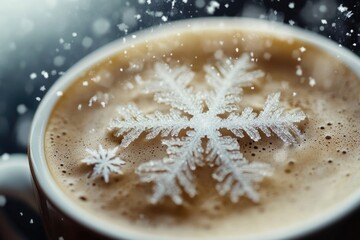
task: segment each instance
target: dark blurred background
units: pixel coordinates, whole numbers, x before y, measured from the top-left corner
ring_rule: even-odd
[[[162,0],[47,0],[0,0],[0,160],[7,158],[9,153],[26,152],[29,130],[34,113],[43,96],[55,81],[75,63],[84,56],[107,43],[141,29],[179,19],[209,16],[241,16],[266,19],[305,28],[334,40],[341,47],[348,48],[360,57],[360,0],[313,0],[309,1],[269,0]],[[8,197],[0,195],[0,239],[46,239],[38,216],[24,204]],[[329,227],[306,238],[307,239],[360,239],[360,208],[352,214]]]

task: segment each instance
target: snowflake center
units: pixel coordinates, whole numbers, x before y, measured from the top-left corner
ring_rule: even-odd
[[[196,131],[200,131],[205,134],[210,132],[216,130],[219,125],[221,118],[208,112],[204,112],[193,116],[190,121],[192,126],[195,126],[193,127]]]

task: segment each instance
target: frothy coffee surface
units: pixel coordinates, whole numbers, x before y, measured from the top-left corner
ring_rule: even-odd
[[[294,39],[235,29],[204,30],[172,34],[134,45],[105,59],[86,71],[63,93],[52,113],[46,130],[45,151],[49,168],[55,180],[67,196],[87,211],[121,229],[125,228],[182,237],[221,236],[245,236],[260,232],[271,232],[306,221],[333,207],[357,189],[360,181],[360,124],[359,98],[360,79],[337,59],[307,43]],[[149,81],[155,62],[164,62],[172,66],[188,65],[196,74],[193,87],[200,90],[206,88],[203,65],[214,64],[217,58],[223,56],[236,58],[245,53],[249,54],[255,64],[255,69],[261,69],[266,75],[255,81],[253,85],[245,88],[240,104],[242,109],[250,105],[259,113],[269,93],[281,92],[281,104],[287,109],[302,109],[307,118],[298,125],[306,138],[297,145],[287,146],[276,136],[268,138],[264,134],[258,143],[247,137],[239,139],[242,153],[248,160],[268,163],[274,167],[274,173],[259,184],[260,202],[256,204],[246,198],[241,198],[238,203],[232,203],[228,196],[219,196],[215,188],[216,182],[211,178],[212,167],[199,167],[195,173],[198,193],[195,198],[184,197],[184,204],[179,207],[167,198],[154,206],[146,200],[152,193],[152,185],[141,181],[134,171],[140,164],[153,159],[162,159],[166,154],[166,149],[161,143],[161,137],[147,141],[142,135],[128,147],[119,151],[119,156],[127,162],[123,167],[123,175],[110,174],[110,182],[106,183],[100,178],[89,178],[93,167],[80,162],[88,155],[85,148],[96,149],[100,143],[107,149],[120,145],[122,139],[114,137],[108,129],[110,121],[118,116],[117,106],[135,103],[145,114],[158,110],[168,113],[169,107],[155,102],[152,94],[144,94],[140,89],[140,81]]]

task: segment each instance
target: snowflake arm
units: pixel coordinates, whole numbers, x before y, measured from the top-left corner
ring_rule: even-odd
[[[231,112],[238,109],[237,103],[241,101],[240,97],[242,93],[242,87],[249,86],[256,79],[265,75],[261,70],[248,71],[255,66],[250,60],[248,54],[244,54],[238,59],[234,59],[224,58],[215,66],[206,65],[204,68],[206,75],[206,79],[209,84],[214,90],[206,98],[206,104],[209,108],[209,112],[213,114],[221,114],[225,112]]]
[[[188,68],[184,66],[174,68],[170,68],[167,64],[163,63],[156,63],[154,67],[155,73],[154,72],[155,78],[151,82],[145,86],[146,92],[151,93],[155,93],[154,98],[156,102],[166,104],[174,108],[187,113],[194,115],[202,112],[203,106],[201,100],[194,94],[190,88],[187,88],[188,85],[194,77],[195,74]]]
[[[268,164],[256,162],[249,163],[244,157],[240,151],[240,148],[237,140],[227,136],[225,137],[220,136],[220,132],[215,132],[207,136],[209,139],[206,151],[208,161],[214,163],[218,166],[212,176],[218,183],[216,186],[217,191],[223,196],[229,193],[231,201],[235,203],[239,201],[239,197],[246,196],[254,202],[259,202],[260,197],[255,188],[256,183],[260,182],[263,178],[272,174],[272,168]]]
[[[180,139],[176,139],[164,140],[163,143],[168,146],[167,150],[168,156],[162,160],[156,160],[145,163],[138,167],[137,172],[143,182],[154,182],[154,192],[150,200],[151,203],[155,204],[160,201],[164,196],[170,196],[174,203],[179,205],[182,204],[183,200],[181,196],[183,189],[190,197],[194,197],[197,193],[194,184],[194,180],[192,175],[192,171],[195,170],[197,165],[202,167],[203,163],[203,151],[201,137],[202,136],[193,131],[188,132],[188,136]]]
[[[86,151],[91,155],[80,161],[87,164],[88,165],[94,165],[94,167],[90,177],[102,176],[103,177],[105,182],[108,183],[110,174],[113,172],[113,173],[122,174],[122,172],[120,166],[125,164],[125,161],[116,156],[116,152],[118,151],[118,147],[116,147],[112,149],[105,150],[102,146],[103,145],[99,145],[98,150],[86,149]]]
[[[140,136],[141,133],[146,132],[146,139],[154,139],[157,135],[161,134],[162,137],[167,136],[177,136],[181,130],[187,128],[189,125],[189,121],[187,117],[181,116],[180,112],[176,110],[171,110],[169,114],[164,114],[158,111],[151,114],[145,115],[134,105],[131,104],[125,107],[119,107],[118,110],[121,118],[117,118],[111,121],[109,125],[108,130],[113,131],[116,137],[124,136],[120,146],[122,147],[126,147],[136,139]]]
[[[305,114],[301,111],[285,112],[284,108],[279,104],[280,93],[274,93],[269,95],[262,110],[258,115],[254,113],[252,108],[250,107],[245,108],[240,115],[233,113],[231,113],[227,119],[223,119],[219,125],[219,128],[225,128],[231,130],[237,137],[242,138],[244,137],[244,131],[252,140],[257,141],[261,138],[259,130],[260,130],[268,137],[270,137],[272,132],[276,135],[283,141],[288,144],[294,144],[298,142],[297,139],[301,139],[303,138],[302,134],[295,124],[305,119]]]

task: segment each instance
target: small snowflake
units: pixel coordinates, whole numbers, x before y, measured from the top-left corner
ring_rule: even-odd
[[[87,157],[80,162],[86,163],[88,165],[94,165],[93,171],[90,177],[102,176],[103,177],[105,182],[108,183],[109,181],[109,176],[111,172],[119,174],[123,174],[120,166],[125,164],[125,161],[116,156],[116,152],[118,151],[118,147],[116,147],[112,149],[104,149],[100,143],[98,150],[86,149],[86,153],[87,151],[91,156]]]

